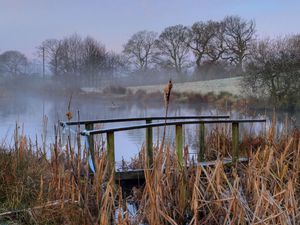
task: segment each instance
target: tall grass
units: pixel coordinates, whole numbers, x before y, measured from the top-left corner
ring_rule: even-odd
[[[144,168],[145,183],[137,187],[133,187],[130,193],[125,193],[110,171],[103,140],[96,141],[95,146],[96,155],[94,160],[96,172],[91,174],[88,166],[89,150],[82,144],[79,132],[81,127],[77,126],[77,134],[72,139],[70,131],[65,140],[62,140],[63,134],[59,128],[55,126],[55,142],[46,150],[46,128],[42,136],[43,142],[41,147],[20,133],[17,125],[14,137],[14,145],[10,148],[3,146],[0,150],[0,223],[43,224],[117,224],[121,225],[134,224],[195,224],[297,224],[299,220],[299,211],[300,140],[300,132],[296,130],[289,131],[285,128],[282,134],[276,134],[276,124],[275,120],[267,134],[257,137],[245,136],[240,146],[243,154],[248,156],[248,162],[232,165],[223,164],[222,158],[230,156],[232,145],[229,127],[216,126],[206,137],[207,151],[205,156],[206,160],[217,159],[212,167],[196,163],[189,156],[188,146],[184,146],[184,164],[179,162],[174,148],[170,142],[165,143],[166,129],[165,126],[161,143],[154,146],[154,154],[153,167],[149,167],[144,155],[145,151],[144,146],[136,158],[128,164],[122,162],[122,169]],[[171,80],[164,89],[165,114],[167,118],[172,86]],[[73,116],[70,109],[71,97],[69,102],[66,116],[70,121]],[[130,208],[136,208],[134,214],[130,214]],[[47,158],[47,152],[52,153]]]
[[[275,134],[276,123],[272,125],[266,136],[253,138],[245,137],[241,145],[247,152],[249,159],[248,163],[240,164],[236,166],[224,165],[221,159],[229,154],[231,146],[231,141],[226,134],[226,129],[213,132],[207,136],[208,149],[212,152],[206,155],[208,159],[217,158],[216,165],[207,167],[192,162],[186,153],[184,162],[190,166],[182,166],[178,163],[174,149],[171,144],[165,144],[163,152],[159,150],[160,146],[155,146],[153,171],[149,169],[144,159],[143,151],[130,167],[134,169],[136,165],[145,167],[145,184],[132,190],[129,197],[125,197],[124,192],[113,177],[108,177],[106,153],[99,149],[103,147],[98,145],[97,157],[95,157],[96,173],[91,176],[87,164],[88,152],[81,143],[68,141],[65,146],[60,145],[60,131],[55,128],[56,140],[48,151],[52,152],[50,158],[45,158],[43,146],[37,147],[23,135],[16,132],[15,137],[15,145],[11,148],[0,148],[0,222],[13,222],[27,224],[298,224],[299,215],[300,135],[299,131],[295,130],[288,132],[284,131],[283,135]],[[137,206],[135,214],[131,216],[129,208],[133,205]]]

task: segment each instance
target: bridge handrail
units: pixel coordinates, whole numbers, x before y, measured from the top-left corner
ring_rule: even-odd
[[[109,123],[122,122],[142,121],[149,120],[169,120],[188,119],[221,119],[230,118],[230,116],[228,115],[204,115],[200,116],[181,116],[155,117],[142,117],[122,118],[112,119],[92,120],[72,121],[66,121],[68,122],[63,121],[59,121],[61,126],[66,125],[71,126],[76,125],[95,124]]]
[[[70,129],[71,125],[85,124],[85,130],[80,132],[80,134],[88,139],[88,144],[91,156],[92,156],[92,163],[94,166],[94,142],[93,135],[106,133],[107,143],[107,155],[109,164],[109,171],[115,172],[115,157],[114,132],[146,128],[146,161],[150,168],[153,164],[153,145],[152,141],[153,137],[152,132],[152,127],[170,126],[175,125],[176,153],[179,161],[182,165],[183,159],[183,125],[188,124],[199,124],[199,138],[200,148],[198,154],[198,162],[203,161],[206,147],[205,146],[205,124],[228,123],[232,124],[232,161],[233,163],[237,162],[239,155],[239,123],[265,123],[267,119],[226,119],[228,116],[206,116],[180,116],[176,117],[155,117],[133,118],[122,119],[100,120],[89,121],[67,122],[60,122],[60,125],[64,127],[68,124]],[[138,120],[142,120],[146,121],[146,124],[142,124],[112,128],[98,129],[94,129],[94,123],[124,122],[131,121],[136,121]],[[166,121],[168,120],[175,119],[193,119],[195,120]],[[152,120],[167,120],[163,122],[152,123]]]
[[[256,123],[260,122],[261,123],[266,122],[266,119],[239,119],[231,120],[225,119],[227,120],[192,120],[186,121],[188,120],[180,121],[164,122],[154,123],[142,124],[129,126],[125,126],[113,128],[98,129],[92,130],[85,130],[81,132],[81,135],[87,136],[97,134],[101,134],[105,133],[122,131],[138,129],[148,128],[164,126],[180,125],[189,124],[197,124],[201,123],[205,124],[226,123]]]

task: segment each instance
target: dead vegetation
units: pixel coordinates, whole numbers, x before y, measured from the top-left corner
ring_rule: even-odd
[[[128,168],[144,167],[146,181],[143,187],[135,187],[132,191],[130,196],[125,197],[120,187],[116,185],[112,177],[107,177],[107,162],[105,152],[99,151],[95,160],[96,168],[96,173],[91,175],[86,161],[88,154],[80,140],[76,142],[68,141],[65,145],[61,144],[60,132],[56,132],[56,140],[50,150],[52,155],[47,158],[42,149],[38,147],[23,135],[18,135],[15,139],[15,147],[10,149],[5,148],[0,149],[0,221],[6,223],[35,224],[210,224],[297,224],[299,220],[299,206],[300,138],[299,131],[294,130],[289,133],[275,134],[275,123],[266,136],[252,138],[246,136],[241,143],[249,158],[249,163],[233,166],[222,165],[221,159],[230,154],[231,141],[228,137],[226,129],[218,128],[207,136],[208,152],[206,157],[209,159],[218,158],[216,165],[208,167],[196,166],[195,162],[188,156],[188,147],[185,148],[183,167],[178,162],[172,144],[167,141],[162,151],[161,146],[155,146],[153,170],[149,170],[144,159],[143,148],[139,156]],[[132,207],[136,208],[136,213],[129,213]]]

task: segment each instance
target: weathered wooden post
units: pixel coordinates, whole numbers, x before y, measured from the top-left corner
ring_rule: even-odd
[[[204,122],[200,122],[199,129],[199,149],[198,158],[198,162],[200,162],[204,161],[205,149],[205,126]]]
[[[111,132],[107,132],[107,150],[108,166],[109,175],[114,175],[115,171],[115,154],[114,137],[114,133],[112,130]]]
[[[237,122],[233,122],[232,125],[232,151],[233,163],[236,163],[238,159],[239,155],[239,123]]]
[[[88,138],[88,142],[90,154],[92,159],[93,165],[95,168],[95,162],[94,164],[95,160],[94,161],[95,157],[94,144],[94,140],[93,135],[89,135]],[[93,130],[94,128],[94,127],[93,123],[87,123],[85,124],[85,128],[88,132],[88,130]]]
[[[183,133],[182,124],[178,124],[180,125],[176,125],[176,151],[179,163],[182,165],[183,161]]]
[[[148,127],[147,129],[146,127],[146,158],[148,167],[151,168],[153,164],[153,131],[152,127]],[[152,120],[150,119],[146,119],[146,124],[151,124],[152,122]]]

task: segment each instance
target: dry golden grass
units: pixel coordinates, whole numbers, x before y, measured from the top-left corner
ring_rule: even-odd
[[[51,156],[48,160],[43,153],[42,148],[34,148],[32,143],[22,135],[16,134],[14,149],[0,149],[0,222],[14,222],[25,224],[178,224],[299,224],[299,204],[300,197],[299,188],[300,162],[300,132],[296,130],[281,135],[275,134],[275,123],[265,137],[245,138],[242,144],[248,152],[249,163],[232,166],[223,165],[221,158],[230,154],[231,142],[226,128],[218,128],[207,136],[208,149],[212,150],[211,154],[207,154],[207,158],[219,158],[215,166],[207,167],[194,165],[186,167],[186,163],[193,164],[186,155],[184,167],[178,163],[173,147],[166,144],[161,151],[161,146],[155,146],[154,163],[153,170],[149,170],[144,160],[143,149],[137,160],[136,158],[130,168],[141,167],[145,168],[145,185],[139,188],[135,187],[130,198],[124,198],[123,193],[119,186],[115,184],[113,177],[108,177],[106,154],[98,151],[96,159],[96,173],[91,177],[86,161],[88,152],[79,142],[75,143],[81,151],[76,150],[69,139],[65,146],[60,146],[60,133],[56,131],[57,140],[51,147]],[[137,206],[137,211],[134,216],[130,215],[128,203]]]

